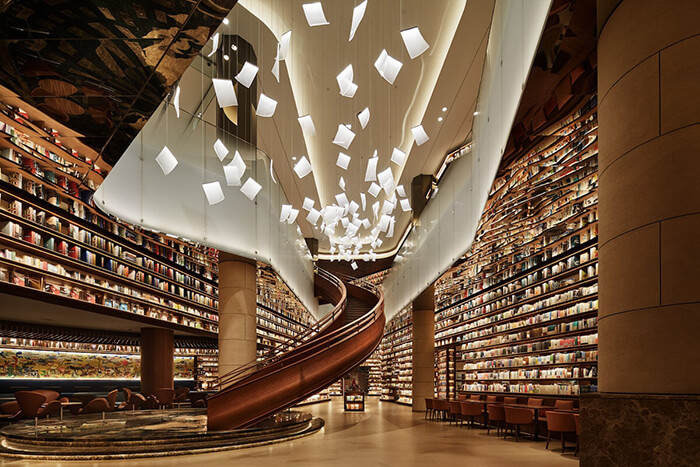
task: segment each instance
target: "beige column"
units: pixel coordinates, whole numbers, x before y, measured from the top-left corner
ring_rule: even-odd
[[[222,376],[231,371],[256,359],[256,266],[255,261],[220,251],[219,260],[219,332],[218,336],[219,352],[219,375]]]
[[[412,332],[413,336],[412,365],[413,411],[425,411],[425,398],[434,398],[434,344],[435,340],[434,323],[435,308],[434,303],[434,286],[432,285],[413,300],[412,311]]]
[[[599,30],[598,60],[599,110],[599,389],[602,395],[592,399],[590,410],[582,410],[582,465],[641,465],[653,458],[667,465],[680,465],[682,459],[676,456],[699,453],[691,439],[698,436],[698,400],[680,395],[700,394],[700,347],[697,340],[700,333],[700,78],[700,2],[693,0],[660,1],[656,0],[598,0]],[[605,424],[597,417],[607,417]]]
[[[147,396],[153,393],[154,389],[169,388],[173,389],[174,379],[174,334],[172,330],[160,328],[141,328],[141,334],[140,351],[141,361],[140,390],[143,395]]]

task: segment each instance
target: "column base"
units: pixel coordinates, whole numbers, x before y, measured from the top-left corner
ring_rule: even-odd
[[[580,457],[582,467],[597,466],[630,466],[663,465],[685,466],[696,465],[700,455],[700,396],[686,395],[662,395],[601,393],[581,395],[581,418]]]

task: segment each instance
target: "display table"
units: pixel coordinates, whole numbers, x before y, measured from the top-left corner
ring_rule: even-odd
[[[346,391],[344,395],[344,411],[359,411],[363,412],[365,409],[365,396],[364,392],[360,391]]]

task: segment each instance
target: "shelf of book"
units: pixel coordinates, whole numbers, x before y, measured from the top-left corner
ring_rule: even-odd
[[[385,327],[384,336],[380,345],[382,381],[381,399],[411,405],[412,401],[412,306],[411,303],[389,321]]]
[[[596,102],[594,98],[563,120],[567,122],[544,136],[539,146],[501,170],[494,183],[470,251],[436,283],[435,337],[436,341],[436,395],[447,397],[461,392],[532,393],[574,395],[597,387],[598,231],[597,214],[597,125]]]
[[[343,384],[342,379],[329,386],[328,388],[328,392],[330,396],[342,396],[343,394]]]
[[[375,352],[373,352],[367,360],[360,365],[369,368],[368,381],[368,389],[367,396],[381,396],[382,392],[382,380],[381,357],[381,352],[379,347]]]

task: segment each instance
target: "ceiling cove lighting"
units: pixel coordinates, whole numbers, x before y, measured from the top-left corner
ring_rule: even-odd
[[[403,64],[398,60],[390,56],[384,48],[380,54],[374,65],[379,73],[389,84],[393,84]]]
[[[425,40],[421,34],[418,27],[414,27],[401,31],[402,39],[411,59],[413,59],[419,56],[429,48],[429,44]]]
[[[214,78],[212,81],[217,99],[220,108],[231,106],[236,106],[238,105],[233,83],[230,79],[220,79]]]
[[[219,45],[219,39],[220,35],[217,31],[211,38],[213,44],[212,46],[212,50],[207,56],[207,57],[211,57],[218,49]]]
[[[363,18],[366,10],[367,4],[367,0],[365,0],[360,4],[353,9],[353,11],[350,34],[348,41],[352,41],[359,25]]]
[[[351,160],[350,156],[341,152],[340,151],[336,164],[337,166],[345,170],[347,170],[349,164]]]
[[[219,203],[224,200],[224,194],[220,184],[217,180],[216,182],[204,183],[202,187],[204,191],[209,205],[214,205]]]
[[[365,129],[369,121],[370,117],[370,111],[368,107],[367,107],[359,113],[357,114],[357,118],[359,121],[362,129]]]
[[[229,152],[229,151],[220,139],[217,139],[215,143],[214,144],[214,150],[217,156],[220,161],[223,161]]]
[[[308,24],[311,27],[326,25],[330,24],[326,19],[321,2],[314,2],[316,3],[303,4],[302,7]]]
[[[341,123],[338,127],[337,132],[332,142],[332,143],[341,147],[347,150],[351,144],[355,137],[355,133],[346,126]]]
[[[294,167],[295,172],[300,179],[312,172],[312,168],[306,156],[302,156],[301,158]]]
[[[240,189],[241,192],[252,201],[263,187],[253,179],[254,178],[249,177]]]
[[[307,114],[298,118],[298,121],[301,127],[304,134],[308,136],[316,136],[316,130],[311,116]]]
[[[390,160],[394,163],[401,167],[403,166],[406,160],[406,153],[405,153],[397,148],[394,148]]]
[[[235,77],[237,82],[249,89],[258,72],[258,67],[246,61],[243,66],[241,70]]]
[[[429,137],[425,131],[422,125],[417,125],[417,126],[410,128],[417,146],[420,146],[429,140]]]
[[[164,175],[168,175],[178,165],[178,161],[168,147],[164,146],[163,148],[156,158],[156,161],[160,167]]]
[[[173,102],[174,108],[176,113],[176,117],[179,118],[180,114],[180,95],[181,89],[179,85],[176,88],[174,95]]]
[[[263,117],[272,117],[274,114],[277,105],[277,101],[268,97],[263,93],[261,93],[259,99],[258,105],[256,111],[256,115]]]

